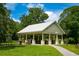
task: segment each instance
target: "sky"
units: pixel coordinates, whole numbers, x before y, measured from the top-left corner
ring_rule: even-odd
[[[11,11],[10,17],[15,21],[18,22],[20,22],[20,17],[23,15],[28,15],[28,9],[30,8],[39,7],[43,9],[46,14],[48,14],[49,18],[45,21],[59,21],[57,20],[61,17],[58,16],[63,12],[63,10],[72,6],[78,6],[79,4],[77,3],[7,3],[5,6],[7,9]]]

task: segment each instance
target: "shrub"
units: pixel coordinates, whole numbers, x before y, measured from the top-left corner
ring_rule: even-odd
[[[12,35],[12,40],[18,40],[18,35],[14,32]]]

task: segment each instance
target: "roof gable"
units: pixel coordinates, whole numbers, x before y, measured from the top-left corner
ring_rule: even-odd
[[[43,29],[42,33],[51,34],[59,34],[60,35],[65,34],[65,33],[61,27],[55,22],[53,23],[44,30]]]

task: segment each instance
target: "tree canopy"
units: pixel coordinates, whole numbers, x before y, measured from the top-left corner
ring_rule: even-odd
[[[4,5],[6,4],[0,4],[0,42],[6,40],[5,34],[11,34],[15,32],[16,30],[15,29],[15,25],[17,23],[13,21],[10,17],[10,12]]]
[[[59,23],[62,28],[63,28],[66,33],[68,37],[72,37],[73,38],[77,41],[79,34],[79,6],[74,6],[70,7],[64,10],[62,14],[61,13]]]
[[[48,17],[48,15],[44,13],[44,11],[40,8],[29,8],[28,11],[29,9],[29,14],[28,15],[24,15],[20,18],[21,20],[21,28],[23,28],[27,26],[27,25],[39,23],[44,22],[44,19],[45,21]]]

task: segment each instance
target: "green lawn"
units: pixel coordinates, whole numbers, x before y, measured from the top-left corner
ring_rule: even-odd
[[[73,45],[62,45],[62,47],[63,47],[79,55],[79,46]]]
[[[62,56],[62,54],[60,53],[54,48],[53,47],[44,45],[45,46],[37,46],[31,45],[27,45],[25,46],[21,46],[17,47],[19,46],[15,47],[0,47],[0,56]]]

